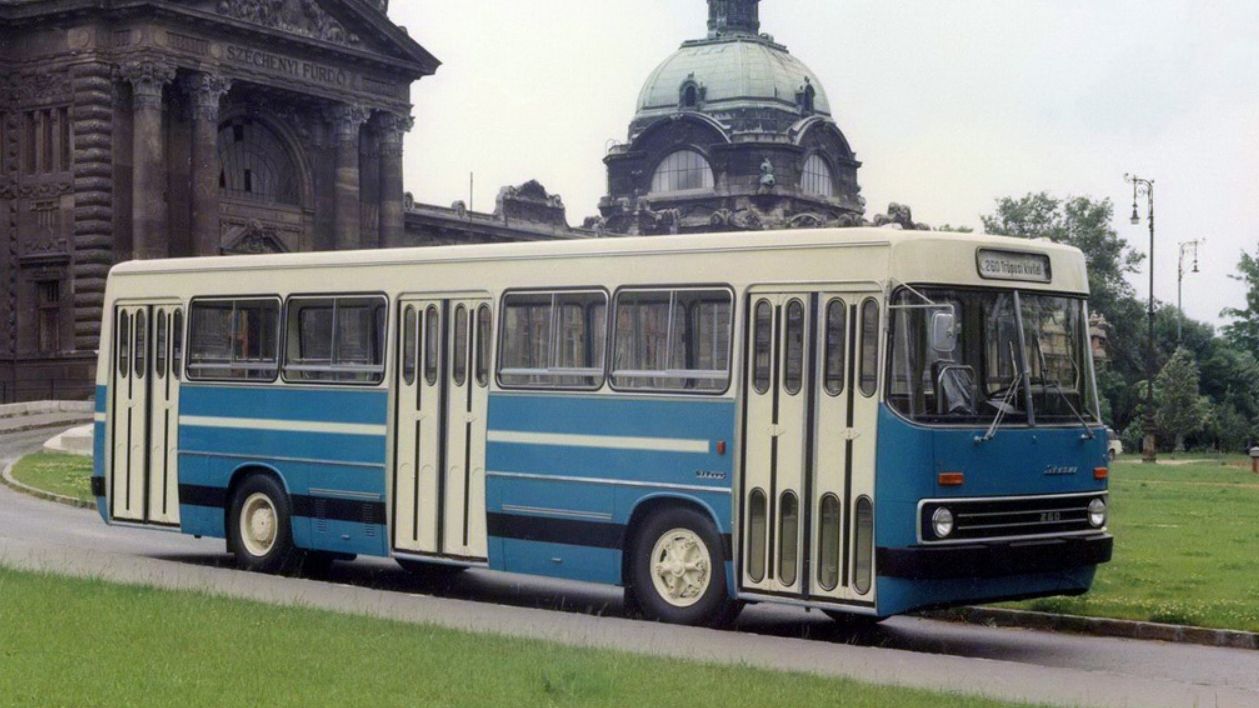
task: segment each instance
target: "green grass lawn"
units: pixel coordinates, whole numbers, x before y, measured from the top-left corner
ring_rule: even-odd
[[[1116,538],[1113,562],[1100,568],[1092,592],[1081,597],[1044,599],[1013,605],[1035,610],[1259,631],[1259,475],[1251,474],[1248,460],[1238,455],[1178,466],[1142,464],[1137,456],[1123,456],[1111,469],[1111,531]],[[1202,459],[1204,455],[1182,454],[1181,459]]]
[[[52,492],[84,501],[93,501],[90,486],[90,477],[92,470],[92,458],[67,454],[37,453],[25,457],[14,466],[13,475],[16,480],[39,489]]]
[[[0,569],[0,703],[34,705],[141,705],[145,704],[218,705],[576,705],[810,705],[950,707],[1008,705],[943,693],[866,685],[838,679],[696,663],[477,634],[299,608],[284,608],[187,592],[173,592]]]

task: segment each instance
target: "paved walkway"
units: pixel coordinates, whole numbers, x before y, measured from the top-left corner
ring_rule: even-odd
[[[756,606],[745,613],[736,631],[717,631],[655,624],[621,618],[620,594],[609,588],[471,570],[446,587],[424,586],[386,561],[370,560],[336,566],[330,583],[243,573],[228,568],[222,541],[132,529],[105,527],[94,512],[45,503],[0,487],[0,565],[175,589],[192,589],[276,604],[295,604],[474,631],[551,640],[574,646],[610,648],[665,656],[849,677],[872,682],[980,694],[1002,699],[1066,705],[1133,706],[1259,706],[1259,652],[958,625],[915,618],[893,618],[868,637],[846,636],[819,614],[786,607]],[[8,456],[0,439],[0,459]]]

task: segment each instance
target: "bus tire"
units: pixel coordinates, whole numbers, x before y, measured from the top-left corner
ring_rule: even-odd
[[[293,573],[301,568],[303,553],[293,545],[290,500],[278,482],[268,475],[253,475],[244,481],[235,493],[230,510],[227,529],[230,547],[239,568],[250,571],[269,573]]]
[[[695,510],[684,507],[671,507],[652,514],[640,527],[631,548],[630,582],[627,591],[646,619],[684,625],[721,626],[732,622],[741,607],[728,595],[720,536],[709,518]]]

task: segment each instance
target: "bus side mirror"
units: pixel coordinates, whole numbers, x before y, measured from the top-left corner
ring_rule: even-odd
[[[956,347],[957,334],[956,329],[956,315],[950,311],[937,311],[932,313],[929,331],[929,339],[931,348],[936,352],[945,353],[953,352]]]

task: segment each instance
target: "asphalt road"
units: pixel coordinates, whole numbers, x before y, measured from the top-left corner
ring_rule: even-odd
[[[177,588],[194,588],[276,603],[300,602],[307,605],[474,630],[544,638],[575,645],[595,646],[853,677],[879,682],[984,694],[999,698],[1068,705],[1147,706],[1259,706],[1259,652],[965,625],[908,617],[892,618],[871,631],[855,634],[838,628],[822,614],[789,607],[758,605],[747,608],[734,630],[718,631],[668,626],[623,618],[620,593],[615,588],[475,570],[442,581],[419,580],[381,558],[336,564],[329,578],[319,581],[254,575],[233,571],[222,541],[103,525],[96,513],[37,500],[0,487],[0,564]],[[0,464],[41,445],[48,431],[0,437]]]

